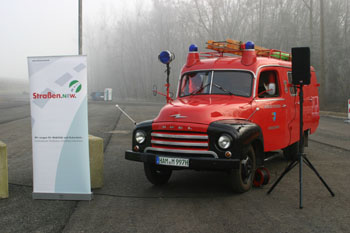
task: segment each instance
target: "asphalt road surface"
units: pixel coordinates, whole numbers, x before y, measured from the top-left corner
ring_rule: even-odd
[[[0,200],[0,232],[350,232],[350,190],[349,186],[350,168],[350,124],[345,124],[343,118],[328,116],[321,116],[319,130],[310,137],[309,147],[304,150],[313,164],[335,193],[333,198],[312,171],[304,165],[303,179],[304,199],[304,209],[299,210],[299,194],[298,167],[294,168],[281,182],[270,195],[266,195],[267,191],[288,164],[279,153],[265,164],[271,173],[271,182],[263,188],[254,188],[245,194],[235,194],[229,191],[226,173],[211,172],[175,171],[167,185],[160,187],[153,186],[145,179],[142,163],[124,160],[124,150],[131,148],[131,133],[134,125],[114,107],[115,103],[89,102],[89,133],[104,138],[105,152],[104,170],[105,182],[103,189],[94,190],[94,201],[66,201],[32,200],[32,166],[31,133],[29,104],[26,100],[0,97],[0,140],[6,143],[8,147],[9,179],[10,198]],[[117,103],[138,122],[154,118],[163,105],[152,103],[121,103]]]

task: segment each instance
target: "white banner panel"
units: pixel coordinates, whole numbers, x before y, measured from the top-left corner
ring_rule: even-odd
[[[60,56],[58,57],[29,57],[28,61],[30,85],[30,99],[32,122],[33,167],[33,199],[39,199],[91,200],[92,195],[90,184],[89,152],[88,139],[87,93],[87,67],[86,56]]]

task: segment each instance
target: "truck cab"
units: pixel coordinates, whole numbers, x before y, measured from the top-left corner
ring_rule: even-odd
[[[275,50],[270,50],[256,46],[251,42],[244,43],[231,40],[224,42],[208,41],[208,48],[216,51],[209,53],[199,53],[196,46],[191,45],[186,64],[184,65],[179,79],[176,98],[168,101],[155,119],[137,124],[133,132],[132,149],[125,152],[125,159],[143,162],[146,176],[150,182],[156,185],[166,184],[171,176],[173,170],[185,169],[226,171],[229,175],[228,182],[235,192],[246,192],[251,188],[256,169],[264,166],[264,160],[271,151],[282,150],[287,158],[292,159],[296,158],[299,138],[299,99],[297,87],[292,85],[291,75],[292,69],[290,54]],[[315,70],[311,67],[311,78],[310,85],[304,87],[304,134],[305,138],[316,131],[319,121],[319,101]]]

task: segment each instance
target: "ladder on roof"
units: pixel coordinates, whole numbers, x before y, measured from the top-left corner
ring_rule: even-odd
[[[241,56],[245,47],[245,43],[241,41],[234,40],[230,39],[225,40],[227,41],[217,41],[209,40],[207,43],[207,47],[205,48],[209,49],[214,50],[221,54],[225,53],[229,53]],[[256,55],[260,57],[264,57],[273,58],[285,61],[291,61],[292,57],[290,53],[285,52],[278,50],[273,49],[269,49],[259,46],[254,46],[256,53]],[[204,53],[202,54],[207,54],[212,56],[215,57],[215,54],[208,53]]]

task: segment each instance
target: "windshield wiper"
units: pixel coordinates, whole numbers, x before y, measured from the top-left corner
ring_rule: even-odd
[[[189,94],[189,95],[193,95],[197,94],[203,90],[205,88],[211,84],[209,83],[207,83],[207,84],[201,87],[197,90],[194,91]]]
[[[225,92],[230,94],[231,95],[235,95],[233,93],[225,89],[221,86],[215,83],[212,84],[214,85],[221,90]]]
[[[211,84],[209,83],[207,83],[207,84],[203,86],[197,90],[194,91],[189,94],[190,95],[194,95],[199,93],[205,88]],[[235,95],[233,93],[227,90],[221,86],[215,83],[212,84],[214,85],[221,90],[231,95]]]

